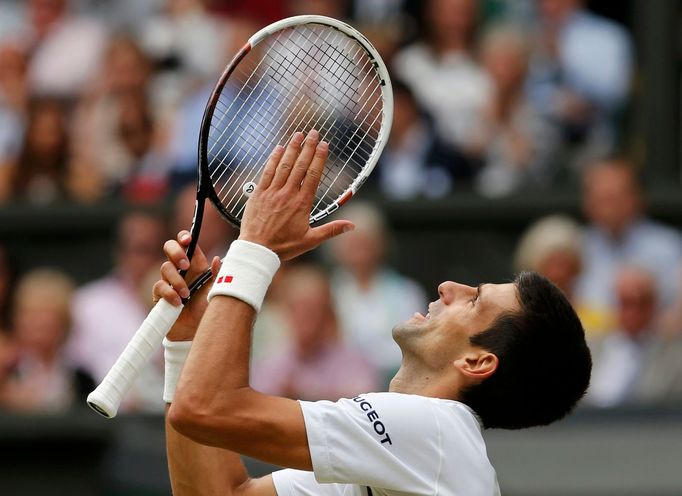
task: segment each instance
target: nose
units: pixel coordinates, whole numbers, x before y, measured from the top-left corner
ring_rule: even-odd
[[[476,295],[477,290],[476,288],[466,285],[451,281],[445,281],[438,286],[438,292],[443,303],[447,305],[455,301],[459,298],[471,298]]]

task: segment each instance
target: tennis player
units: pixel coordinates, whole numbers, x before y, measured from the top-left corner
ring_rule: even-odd
[[[471,287],[447,281],[438,286],[439,299],[429,305],[426,315],[418,314],[394,327],[392,335],[404,354],[402,364],[387,392],[369,393],[337,401],[304,402],[262,394],[249,387],[249,357],[252,325],[272,277],[283,260],[290,259],[353,227],[348,221],[337,221],[311,229],[307,218],[327,154],[327,145],[312,132],[301,149],[299,141],[273,151],[257,188],[248,201],[238,241],[233,242],[223,262],[213,259],[212,266],[216,279],[210,291],[191,300],[166,339],[167,446],[172,487],[176,496],[195,495],[498,495],[500,490],[481,434],[482,428],[520,428],[548,424],[569,414],[588,386],[591,361],[581,324],[570,304],[557,288],[536,273],[523,273],[512,283]],[[184,253],[190,233],[182,232],[163,247],[169,260],[162,265],[162,279],[154,286],[154,296],[176,304],[189,293],[179,270],[190,268],[190,276],[202,272],[209,264],[201,252],[194,255],[191,266]],[[239,453],[287,468],[260,479],[249,479]]]

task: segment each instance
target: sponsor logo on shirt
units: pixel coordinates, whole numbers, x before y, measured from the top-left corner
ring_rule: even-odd
[[[368,401],[360,395],[352,399],[367,416],[368,420],[372,423],[373,429],[382,444],[386,443],[392,445],[391,439],[387,431],[385,426],[381,420],[379,415]]]

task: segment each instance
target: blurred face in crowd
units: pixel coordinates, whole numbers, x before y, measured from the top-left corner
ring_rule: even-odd
[[[540,15],[546,22],[553,23],[561,23],[574,11],[582,4],[581,0],[538,0],[538,8]]]
[[[649,329],[656,310],[656,290],[654,278],[646,271],[634,268],[629,268],[621,271],[616,278],[617,312],[617,316],[620,329],[627,334],[634,337]]]
[[[135,92],[144,91],[150,72],[150,63],[140,47],[132,38],[125,36],[119,36],[110,42],[107,53],[105,70],[109,91],[114,93]]]
[[[641,213],[641,199],[633,171],[625,163],[617,162],[606,162],[595,166],[586,172],[583,183],[584,195],[583,199],[585,214],[589,220],[614,237],[622,236],[623,232]]]
[[[356,229],[338,238],[335,251],[338,262],[345,268],[355,274],[365,276],[373,274],[380,266],[383,260],[384,252],[384,241],[382,233],[369,227],[359,226],[356,222]]]
[[[25,276],[18,284],[13,310],[13,332],[19,347],[23,352],[42,358],[48,358],[54,356],[65,341],[69,330],[70,322],[70,302],[73,289],[73,285],[69,279],[60,273],[40,270]]]
[[[476,351],[469,341],[470,337],[487,329],[503,312],[513,312],[520,309],[517,293],[516,285],[512,283],[504,284],[482,284],[478,288],[448,281],[438,285],[439,299],[429,304],[426,315],[418,313],[408,320],[394,327],[393,332],[394,339],[399,344],[405,359],[415,359],[429,369],[441,372],[456,360]]]
[[[581,266],[579,255],[571,250],[554,250],[546,255],[539,263],[537,271],[546,277],[563,291],[566,295],[571,296],[573,285],[580,272]]]
[[[294,267],[286,273],[282,282],[282,294],[294,344],[298,353],[302,356],[313,355],[324,345],[335,338],[334,317],[328,280],[324,273],[314,267]]]
[[[51,27],[62,18],[66,11],[66,0],[29,0],[28,6],[29,10],[29,17],[32,26],[35,30],[39,37],[45,36]]]
[[[477,12],[477,0],[430,0],[427,12],[427,18],[430,26],[434,31],[434,35],[440,39],[447,39],[451,37],[455,37],[459,39],[469,39],[473,32],[476,24]]]
[[[526,78],[528,63],[528,48],[521,34],[510,31],[505,32],[499,31],[490,34],[483,42],[482,59],[483,65],[500,93],[514,93],[522,88]]]
[[[152,118],[147,107],[147,103],[145,98],[142,94],[137,93],[125,95],[121,100],[119,122],[119,131],[121,139],[126,148],[131,155],[137,158],[141,158],[148,152],[151,147],[153,136],[153,125]]]
[[[0,67],[3,67],[0,71],[0,92],[5,100],[11,105],[16,105],[22,103],[15,100],[25,98],[26,88],[27,56],[24,51],[15,46],[10,43],[0,43]]]
[[[320,15],[336,18],[343,18],[345,14],[344,10],[345,2],[337,0],[293,0],[287,3],[291,15],[311,14]]]
[[[66,129],[63,112],[61,106],[54,102],[47,100],[42,100],[34,102],[32,113],[27,132],[26,143],[31,156],[46,162],[51,162],[53,158],[61,156],[67,139]]]
[[[157,218],[144,214],[135,213],[130,215],[123,220],[118,228],[117,251],[116,255],[118,268],[121,276],[130,280],[135,288],[143,281],[150,270],[155,269],[162,255],[161,246],[162,246],[165,232],[162,222]]]

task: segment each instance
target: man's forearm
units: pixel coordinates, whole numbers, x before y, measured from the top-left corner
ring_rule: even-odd
[[[180,424],[189,415],[206,419],[226,416],[231,405],[239,400],[239,393],[249,387],[249,361],[251,342],[251,332],[255,311],[250,305],[231,297],[218,296],[213,299],[207,309],[198,328],[190,353],[179,382],[175,400],[169,413],[171,421],[178,420]],[[204,442],[211,443],[210,439]]]

